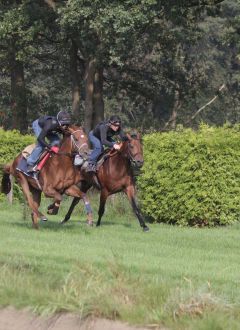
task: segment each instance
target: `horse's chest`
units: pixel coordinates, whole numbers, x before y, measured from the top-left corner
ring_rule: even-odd
[[[65,171],[67,172],[57,173],[56,173],[54,181],[55,181],[55,186],[58,191],[58,189],[60,190],[66,188],[75,183],[76,177],[75,172],[73,171]]]

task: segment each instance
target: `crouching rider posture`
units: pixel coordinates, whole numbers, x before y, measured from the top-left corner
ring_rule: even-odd
[[[89,132],[89,140],[92,144],[93,148],[88,160],[88,165],[86,169],[86,172],[96,173],[96,168],[97,160],[99,156],[103,151],[105,146],[119,150],[121,146],[113,140],[113,136],[119,136],[122,142],[128,140],[127,136],[124,133],[121,127],[121,119],[115,115],[110,117],[109,121],[99,123],[93,130]]]
[[[36,120],[32,123],[32,127],[35,135],[37,138],[37,143],[35,148],[31,154],[27,159],[27,172],[34,172],[34,167],[42,152],[46,148],[55,152],[55,149],[52,149],[52,146],[59,145],[60,141],[60,136],[56,133],[62,133],[65,128],[71,124],[71,117],[69,113],[65,111],[61,111],[55,116],[44,116]],[[49,145],[45,140],[46,137],[49,141]]]

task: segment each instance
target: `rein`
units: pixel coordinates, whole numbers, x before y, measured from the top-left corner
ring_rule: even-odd
[[[130,161],[132,165],[136,166],[137,161],[135,159],[136,156],[140,154],[141,156],[141,152],[138,152],[133,155],[131,154],[129,144],[128,142],[127,150],[127,154]],[[140,140],[139,138],[138,140]]]
[[[130,151],[130,141],[127,141],[127,156],[131,163],[131,164],[135,166],[136,164],[136,160],[134,158],[139,154],[141,154],[141,152],[137,152],[136,154],[132,155]],[[108,155],[110,157],[112,157],[118,154],[120,154],[118,153],[122,151],[120,150],[111,150]],[[141,139],[137,139],[135,140],[139,140]]]
[[[78,154],[81,155],[81,150],[84,146],[85,147],[89,145],[87,143],[83,143],[80,147],[76,142],[76,141],[74,137],[74,133],[81,131],[82,130],[75,130],[74,132],[70,133],[71,137],[71,151],[73,148],[73,147],[79,151],[75,152],[72,152],[74,151],[69,152],[65,152],[59,151],[59,152],[55,154],[58,155],[62,155],[72,158],[76,155]]]

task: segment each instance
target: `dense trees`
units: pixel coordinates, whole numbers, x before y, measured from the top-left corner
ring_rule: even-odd
[[[17,128],[24,132],[35,117],[44,113],[55,113],[62,108],[70,110],[77,121],[83,122],[87,130],[114,111],[120,113],[127,126],[139,127],[143,129],[173,129],[178,124],[189,126],[197,126],[200,120],[219,125],[227,121],[234,122],[238,121],[240,113],[239,104],[239,49],[240,43],[239,32],[240,0],[193,0],[189,1],[131,0],[120,1],[94,0],[45,1],[35,0],[2,0],[0,4],[0,124],[7,128]],[[195,115],[198,109],[205,104],[215,95],[222,84],[226,86],[211,105]]]

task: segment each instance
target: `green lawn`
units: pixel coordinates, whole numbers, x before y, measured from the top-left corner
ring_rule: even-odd
[[[13,305],[19,308],[30,306],[35,312],[48,314],[58,311],[74,311],[84,316],[91,315],[122,319],[134,324],[159,325],[175,329],[240,329],[240,223],[231,227],[211,229],[184,228],[155,224],[150,224],[150,232],[143,233],[125,200],[121,195],[113,201],[108,201],[105,215],[100,228],[86,226],[83,204],[78,205],[71,221],[63,226],[58,225],[71,201],[66,200],[62,206],[60,215],[51,217],[47,223],[41,223],[39,231],[33,230],[28,212],[22,205],[16,204],[12,206],[4,202],[0,203],[0,306]],[[43,202],[42,211],[46,209],[47,201]],[[94,209],[96,217],[96,201]]]

